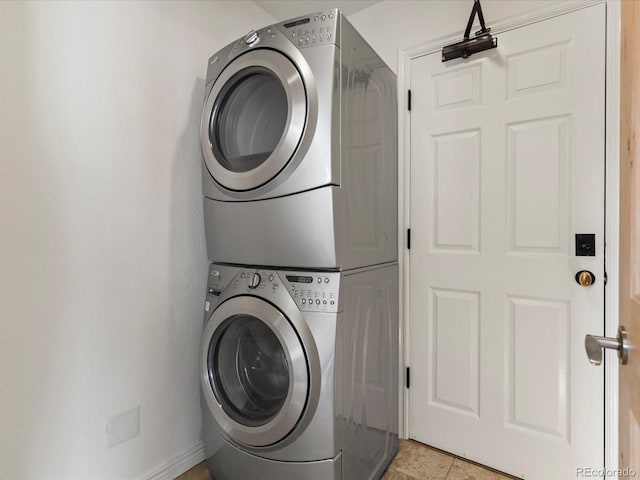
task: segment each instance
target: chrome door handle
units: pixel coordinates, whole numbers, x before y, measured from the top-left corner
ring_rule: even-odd
[[[589,361],[594,365],[599,365],[602,363],[603,355],[603,349],[607,348],[617,350],[619,361],[624,365],[628,363],[629,347],[625,326],[620,325],[618,329],[618,333],[617,338],[603,337],[591,335],[586,335],[585,340],[585,347]]]

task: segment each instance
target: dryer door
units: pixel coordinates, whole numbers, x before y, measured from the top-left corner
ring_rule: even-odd
[[[302,138],[307,116],[307,102],[303,80],[295,66],[286,56],[273,50],[259,49],[245,54],[233,60],[213,83],[206,100],[201,123],[201,144],[206,165],[214,180],[225,188],[236,191],[245,191],[260,187],[275,177],[287,164],[293,156]]]
[[[222,304],[212,313],[204,332],[201,351],[201,382],[206,402],[221,429],[232,439],[242,444],[254,446],[267,446],[283,440],[294,428],[302,416],[307,402],[309,387],[308,365],[303,347],[292,325],[280,310],[265,301],[255,297],[243,295],[231,298]]]

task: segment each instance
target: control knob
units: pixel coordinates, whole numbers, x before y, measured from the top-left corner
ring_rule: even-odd
[[[257,273],[254,273],[249,282],[248,286],[250,289],[254,289],[258,287],[261,281],[261,277],[259,273],[255,272]]]
[[[257,42],[259,38],[258,34],[256,31],[252,30],[250,32],[245,35],[244,40],[246,44],[251,45]]]

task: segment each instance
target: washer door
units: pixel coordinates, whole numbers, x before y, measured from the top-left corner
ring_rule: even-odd
[[[221,304],[212,314],[205,328],[201,350],[201,381],[205,400],[218,424],[231,439],[243,444],[253,446],[268,446],[285,438],[294,428],[303,414],[307,401],[309,386],[308,364],[302,345],[294,329],[282,312],[266,301],[250,296],[236,296]]]
[[[201,122],[201,142],[205,163],[214,180],[225,188],[236,191],[245,191],[259,187],[274,178],[287,164],[295,153],[304,131],[307,114],[307,102],[304,84],[299,72],[291,61],[285,56],[272,50],[258,49],[238,57],[225,68],[213,85],[206,99]]]

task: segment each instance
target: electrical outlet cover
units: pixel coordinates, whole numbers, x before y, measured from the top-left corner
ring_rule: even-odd
[[[110,448],[117,445],[138,435],[140,427],[139,419],[140,413],[140,405],[134,408],[107,418],[106,439],[107,447]]]

